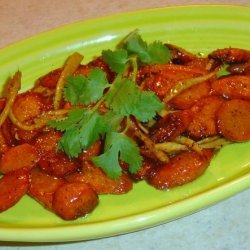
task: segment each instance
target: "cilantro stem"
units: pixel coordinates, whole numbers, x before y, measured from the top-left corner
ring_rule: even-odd
[[[128,130],[131,124],[131,121],[129,116],[126,116],[126,126],[122,132],[123,134],[127,134],[126,133]]]
[[[129,59],[130,63],[131,62],[133,70],[132,73],[131,77],[132,81],[136,82],[136,80],[138,69],[137,56],[131,56]]]

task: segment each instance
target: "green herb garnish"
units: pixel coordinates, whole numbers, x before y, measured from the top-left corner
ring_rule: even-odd
[[[113,51],[107,50],[102,53],[103,58],[111,68],[117,75],[112,84],[108,83],[105,73],[100,69],[93,69],[87,77],[81,76],[71,76],[67,78],[66,84],[64,90],[64,98],[73,105],[85,105],[94,104],[92,108],[77,108],[69,111],[68,116],[64,119],[49,122],[49,126],[64,132],[58,144],[58,149],[63,151],[70,157],[77,157],[82,151],[87,149],[101,137],[105,141],[103,154],[92,158],[93,163],[97,166],[102,168],[110,178],[118,178],[122,172],[119,162],[121,160],[128,164],[129,172],[136,173],[141,167],[142,161],[137,144],[125,134],[130,125],[130,117],[133,116],[138,120],[142,122],[146,122],[152,119],[164,106],[153,92],[149,91],[141,91],[135,81],[138,67],[138,63],[148,64],[155,63],[167,63],[171,58],[169,50],[160,42],[154,42],[148,45],[139,35],[136,30],[130,34],[119,44],[119,48]],[[97,110],[103,102],[108,109],[107,113],[101,114]],[[124,121],[125,125],[121,126],[121,121]]]
[[[230,66],[226,64],[224,64],[218,71],[216,74],[216,75],[218,78],[224,76],[230,75],[231,73],[226,69]]]

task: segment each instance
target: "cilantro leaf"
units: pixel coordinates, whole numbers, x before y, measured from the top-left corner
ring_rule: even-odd
[[[108,87],[109,85],[108,81],[107,81],[105,72],[104,72],[100,69],[93,69],[87,77],[81,76],[83,75],[77,76],[69,76],[67,79],[64,91],[64,98],[69,101],[73,105],[82,104],[87,105],[91,103],[95,102],[101,98],[103,94],[104,89]]]
[[[122,42],[123,46],[129,53],[130,54],[136,54],[141,61],[142,62],[148,64],[152,64],[156,63],[161,64],[168,63],[171,59],[172,56],[170,51],[162,42],[158,41],[156,41],[150,44],[147,44],[141,37],[138,33],[138,31],[134,31]]]
[[[112,111],[107,111],[103,116],[104,122],[105,120],[106,124],[108,124],[107,128],[107,132],[109,132],[116,131],[120,129],[120,125],[123,118],[123,116],[117,114]]]
[[[80,143],[83,149],[88,149],[99,137],[104,135],[108,126],[103,118],[97,111],[93,112],[92,110],[84,110],[84,117],[79,125],[79,131]]]
[[[104,153],[92,159],[95,165],[100,167],[112,178],[118,178],[122,172],[119,161],[125,161],[129,166],[129,171],[133,173],[137,172],[141,166],[142,162],[138,147],[135,142],[123,133],[116,132],[121,129],[122,121],[127,122],[131,115],[143,122],[149,121],[155,116],[156,112],[162,109],[163,105],[155,94],[149,91],[141,91],[139,87],[135,82],[138,70],[138,61],[145,64],[160,63],[167,63],[171,58],[171,53],[162,43],[158,41],[148,44],[143,40],[136,30],[128,35],[121,43],[119,48],[113,51],[107,50],[102,52],[102,56],[105,61],[117,75],[112,84],[107,81],[105,72],[98,68],[91,71],[88,76],[70,76],[67,78],[64,90],[64,98],[69,101],[72,105],[96,103],[92,108],[87,109],[79,108],[69,111],[67,118],[49,122],[48,125],[63,132],[63,135],[59,141],[58,145],[58,149],[63,151],[70,157],[77,157],[82,151],[87,149],[101,137],[105,141]],[[101,104],[110,109],[103,114],[99,114],[98,109]],[[125,130],[129,127],[129,122],[126,127]]]
[[[138,87],[135,84],[135,83],[130,80],[126,78],[124,78],[119,81],[114,82],[105,97],[106,101],[106,105],[110,108],[116,113],[120,115],[125,116],[130,115],[132,112],[136,107],[138,91]]]
[[[127,63],[128,58],[128,54],[126,50],[124,49],[119,49],[114,51],[108,50],[106,50],[102,52],[102,56],[105,62],[111,67],[113,71],[117,73],[121,73],[124,72],[126,63]]]
[[[52,127],[65,132],[59,141],[58,146],[58,150],[63,150],[68,156],[73,157],[77,157],[80,152],[85,149],[88,149],[99,137],[104,135],[108,127],[107,121],[96,111],[80,109],[81,108],[69,111],[68,117],[64,119],[57,121],[52,121],[47,123]]]
[[[142,92],[136,84],[132,81],[128,79],[124,78],[122,80],[113,83],[109,91],[105,97],[107,106],[113,110],[117,114],[124,116],[134,115],[137,119],[144,122],[150,120],[155,116],[156,112],[161,110],[163,107],[163,105],[154,93],[148,91]]]
[[[231,74],[227,69],[229,65],[225,64],[224,64],[219,70],[216,74],[216,75],[218,78],[224,76]]]
[[[78,108],[76,109],[70,110],[68,113],[68,117],[66,118],[54,121],[49,121],[48,124],[50,126],[54,128],[55,128],[60,131],[64,131],[71,128],[76,126],[76,124],[77,124],[82,120],[84,115],[83,110],[83,109]]]
[[[150,91],[143,91],[145,92],[140,92],[139,97],[136,104],[136,109],[133,110],[132,114],[139,120],[143,122],[146,122],[152,119],[156,114],[156,112],[160,111],[164,108],[164,104],[160,102],[159,98],[152,92]]]
[[[125,44],[125,48],[131,53],[133,54],[137,54],[140,60],[145,63],[149,63],[150,61],[150,56],[147,50],[147,44],[146,42],[142,40],[141,36],[137,33],[133,33],[135,34],[133,35],[128,39],[127,44]]]
[[[156,41],[148,45],[148,49],[147,50],[150,56],[150,64],[163,64],[167,63],[171,60],[172,56],[171,52],[170,51],[163,43],[159,41]]]
[[[69,76],[66,81],[64,91],[64,98],[65,100],[69,100],[72,105],[75,105],[79,103],[79,93],[82,93],[84,90],[85,86],[86,78],[81,75],[79,76]]]
[[[74,127],[72,127],[67,130],[66,131],[61,138],[58,143],[58,150],[62,150],[63,151],[70,157],[76,157],[81,153],[82,149],[79,138],[79,130]]]
[[[101,156],[92,157],[92,160],[95,165],[102,168],[108,175],[109,177],[114,178],[119,178],[122,172],[119,162],[119,158],[125,162],[129,164],[129,171],[132,173],[136,173],[141,166],[142,162],[142,158],[139,153],[139,150],[135,142],[128,137],[122,133],[112,132],[107,135],[104,152]]]

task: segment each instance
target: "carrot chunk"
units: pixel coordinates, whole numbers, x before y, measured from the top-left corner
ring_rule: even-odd
[[[212,52],[209,56],[210,57],[219,60],[223,62],[230,63],[241,62],[245,62],[250,60],[250,51],[244,49],[236,48],[226,48],[222,49],[219,49]]]
[[[195,85],[187,89],[180,93],[175,97],[171,100],[170,99],[169,105],[175,109],[181,109],[181,110],[190,108],[190,107],[196,103],[202,98],[209,96],[211,93],[211,85],[210,81],[206,81]]]
[[[32,169],[35,165],[39,160],[39,156],[34,146],[26,143],[11,148],[5,152],[2,156],[0,160],[0,172],[5,173],[22,168],[27,168]]]
[[[43,171],[38,168],[35,168],[31,170],[31,182],[30,187],[28,191],[28,194],[40,203],[46,208],[50,210],[52,209],[52,204],[53,196],[56,190],[66,182],[63,179],[52,176],[47,174]]]
[[[192,106],[191,110],[193,113],[193,119],[189,125],[187,131],[190,137],[194,138],[195,139],[199,139],[210,136],[213,136],[217,134],[216,117],[217,110],[218,110],[220,106],[224,101],[224,99],[216,96],[212,96],[203,99],[199,101],[199,102]]]
[[[1,154],[7,151],[9,148],[8,144],[7,144],[3,134],[1,130],[0,131],[0,154]]]
[[[17,96],[13,105],[13,113],[17,119],[17,120],[21,122],[25,122],[30,120],[33,119],[41,114],[43,110],[43,104],[41,96],[39,94],[29,91],[28,92],[21,94]]]
[[[208,166],[212,155],[212,151],[205,150],[207,151],[202,155],[192,151],[190,152],[184,152],[174,157],[166,164],[159,168],[155,170],[149,178],[148,182],[156,188],[159,189],[166,189],[171,188],[185,184],[194,180],[200,176],[204,172]]]
[[[197,69],[193,67],[189,66],[169,64],[165,64],[161,65],[157,64],[155,65],[151,65],[143,68],[139,71],[138,78],[138,82],[141,82],[143,89],[148,90],[154,91],[160,99],[164,99],[165,96],[170,93],[172,88],[180,81],[200,76],[206,73],[204,70]]]
[[[107,176],[100,168],[96,167],[92,164],[89,162],[84,162],[82,172],[78,173],[74,173],[66,177],[67,181],[72,182],[80,182],[87,183],[99,194],[121,194],[126,193],[131,190],[133,185],[132,181],[127,175],[123,174],[121,176],[119,179],[112,179]]]
[[[13,206],[25,195],[28,189],[30,182],[30,175],[29,170],[25,169],[19,169],[14,171],[10,172],[3,176],[0,180],[0,212],[4,211]]]
[[[172,140],[174,139],[186,130],[190,123],[192,118],[192,115],[190,111],[186,110],[184,111],[183,111],[171,113],[162,118],[154,127],[152,127],[150,135],[153,141],[158,143],[161,142]]]
[[[61,68],[57,69],[56,69],[43,76],[38,79],[37,84],[37,85],[41,85],[48,88],[52,89],[56,88],[57,83],[59,79],[63,69]]]
[[[35,138],[34,143],[34,144],[37,149],[37,150],[41,156],[45,156],[50,157],[55,155],[56,153],[58,141],[59,141],[62,135],[62,133],[55,131],[52,130],[47,132],[41,133]]]
[[[69,159],[65,153],[61,152],[58,152],[54,155],[49,157],[45,156],[40,159],[38,163],[39,167],[43,170],[48,174],[53,175],[57,177],[62,177],[70,173],[77,171],[77,170],[80,166],[80,162],[76,159]]]
[[[217,116],[217,123],[219,132],[226,138],[230,140],[235,141],[241,142],[242,141],[246,141],[250,139],[250,101],[247,101],[236,99],[225,102],[225,103],[222,104],[218,111]]]
[[[91,212],[98,204],[98,196],[88,184],[82,183],[66,183],[57,189],[54,195],[52,208],[55,213],[65,220],[72,220]]]
[[[232,99],[241,99],[250,100],[250,76],[236,75],[232,75],[234,76],[228,76],[217,80],[212,83],[212,89],[217,93],[224,96],[224,97]]]

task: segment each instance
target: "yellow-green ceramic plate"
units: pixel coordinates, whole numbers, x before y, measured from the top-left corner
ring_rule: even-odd
[[[66,222],[43,208],[36,202],[27,196],[22,198],[18,204],[7,211],[0,214],[0,241],[18,241],[39,242],[84,240],[120,234],[145,228],[169,221],[192,213],[230,196],[249,187],[250,183],[250,142],[228,146],[219,152],[212,161],[210,166],[204,175],[192,183],[174,189],[170,191],[159,191],[143,182],[136,184],[131,192],[125,195],[108,195],[100,197],[100,203],[96,210],[85,218],[81,218],[75,221]],[[103,49],[112,48],[122,38],[131,31],[138,28],[145,39],[149,41],[157,39],[178,45],[194,52],[207,53],[213,49],[231,46],[250,49],[250,8],[246,7],[226,6],[187,6],[155,9],[116,15],[108,17],[78,23],[42,34],[0,50],[0,81],[2,85],[18,68],[23,74],[23,90],[31,86],[36,78],[62,65],[66,57],[74,51],[78,51],[85,56],[85,63],[95,55],[98,55]]]

